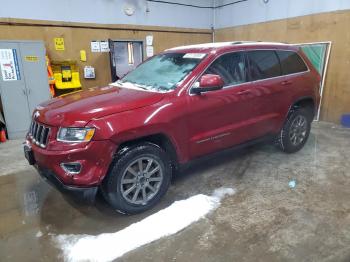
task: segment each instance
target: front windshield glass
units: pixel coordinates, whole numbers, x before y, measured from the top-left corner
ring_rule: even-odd
[[[116,83],[122,84],[125,83],[130,83],[140,88],[160,92],[168,92],[174,90],[179,82],[183,80],[200,62],[204,58],[206,54],[200,53],[164,53],[156,56],[145,62],[129,73]]]

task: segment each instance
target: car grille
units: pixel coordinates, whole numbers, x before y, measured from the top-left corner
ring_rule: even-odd
[[[45,148],[47,144],[48,140],[48,137],[50,132],[50,128],[43,125],[33,120],[30,127],[29,132],[29,136],[32,140],[33,143],[43,148]]]

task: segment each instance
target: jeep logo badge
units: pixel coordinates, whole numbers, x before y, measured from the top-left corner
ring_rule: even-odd
[[[40,116],[40,112],[38,111],[37,110],[34,114],[34,117],[35,119],[39,117]]]

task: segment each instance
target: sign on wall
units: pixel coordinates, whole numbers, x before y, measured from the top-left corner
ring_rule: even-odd
[[[100,51],[103,52],[108,52],[110,51],[109,46],[109,42],[104,40],[100,42]]]
[[[0,49],[0,68],[2,76],[3,81],[11,81],[20,80],[20,76],[18,63],[16,49]]]
[[[54,38],[55,48],[56,51],[63,51],[65,50],[64,39],[65,38]]]
[[[152,57],[154,54],[154,50],[153,46],[147,46],[146,49],[146,56],[148,57]]]
[[[146,45],[148,46],[152,46],[153,44],[153,35],[147,35],[146,38]]]
[[[39,61],[39,57],[37,56],[25,56],[25,61],[32,62],[38,62]]]
[[[91,52],[100,52],[101,50],[100,45],[100,41],[92,41],[91,44]]]
[[[95,77],[95,69],[93,67],[89,66],[85,66],[84,69],[84,78],[87,79],[94,79]]]

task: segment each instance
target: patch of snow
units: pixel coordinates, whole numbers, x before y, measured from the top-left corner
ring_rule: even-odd
[[[44,235],[43,234],[41,231],[40,232],[39,230],[36,234],[36,237],[39,238]]]
[[[219,188],[213,192],[211,196],[201,194],[193,196],[187,199],[175,202],[168,207],[156,213],[115,233],[104,233],[96,236],[86,235],[59,235],[54,237],[54,240],[63,251],[65,261],[110,261],[115,259],[130,251],[159,239],[176,233],[202,218],[210,212],[219,207],[222,199],[227,195],[232,195],[236,192],[231,188]]]
[[[231,188],[226,188],[222,187],[220,188],[219,188],[215,190],[214,191],[212,195],[212,197],[216,198],[220,200],[226,196],[227,195],[233,195],[235,192],[235,190]]]

